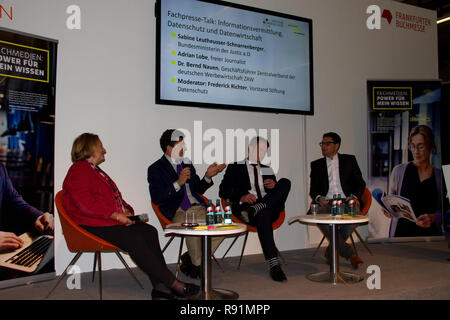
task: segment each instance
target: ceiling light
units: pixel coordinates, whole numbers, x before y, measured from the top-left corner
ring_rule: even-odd
[[[445,18],[444,18],[437,21],[437,24],[439,24],[450,20],[450,16]]]

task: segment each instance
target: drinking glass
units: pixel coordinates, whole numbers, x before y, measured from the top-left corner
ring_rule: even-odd
[[[311,207],[311,211],[312,215],[313,215],[315,216],[318,212],[318,204],[312,204]]]

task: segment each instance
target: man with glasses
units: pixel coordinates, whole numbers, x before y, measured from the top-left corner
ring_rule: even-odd
[[[311,162],[310,184],[310,196],[314,202],[319,204],[318,213],[330,213],[332,199],[334,194],[340,194],[347,202],[352,194],[356,203],[356,213],[359,214],[360,210],[360,200],[366,185],[354,155],[342,154],[338,153],[341,143],[341,138],[337,133],[331,132],[324,134],[322,140],[319,144],[324,157]],[[363,262],[355,253],[352,247],[345,242],[353,231],[356,225],[340,225],[337,237],[339,254],[348,260],[356,270]],[[330,240],[330,231],[328,225],[318,225],[325,236]],[[329,245],[324,254],[328,264],[330,264],[331,250]]]

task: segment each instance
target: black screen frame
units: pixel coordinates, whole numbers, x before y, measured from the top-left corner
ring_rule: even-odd
[[[155,104],[194,107],[212,109],[235,110],[274,113],[308,115],[314,115],[314,94],[313,61],[313,24],[312,19],[292,15],[259,8],[242,5],[224,1],[210,0],[197,0],[197,1],[228,7],[275,16],[308,23],[309,29],[309,62],[310,100],[310,106],[309,110],[302,110],[284,109],[265,107],[259,107],[229,104],[217,104],[176,100],[161,99],[161,80],[160,82],[161,69],[161,0],[156,0],[155,6],[156,26],[156,40],[155,87]]]

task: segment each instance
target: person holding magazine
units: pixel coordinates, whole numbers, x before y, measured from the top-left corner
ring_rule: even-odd
[[[442,177],[441,170],[433,166],[431,162],[431,155],[436,149],[433,132],[428,126],[420,125],[412,129],[409,136],[409,149],[413,155],[413,160],[407,163],[397,165],[393,170],[390,176],[389,190],[389,194],[394,195],[398,195],[409,200],[414,215],[416,219],[394,217],[386,211],[384,211],[385,215],[391,219],[390,236],[400,237],[421,236],[433,236],[441,234],[440,228],[442,219]]]

